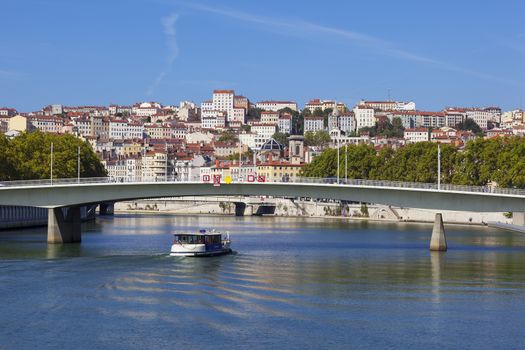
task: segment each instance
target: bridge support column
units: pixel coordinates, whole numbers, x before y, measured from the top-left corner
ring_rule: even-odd
[[[235,216],[244,216],[245,214],[246,207],[246,203],[242,202],[235,202]]]
[[[525,212],[513,212],[512,219],[512,224],[518,226],[525,226]]]
[[[114,203],[109,202],[99,203],[99,215],[104,216],[110,216],[114,215]]]
[[[436,213],[435,218],[430,244],[430,251],[447,251],[447,245],[444,227],[441,213]]]
[[[48,243],[55,243],[59,244],[68,243],[75,243],[81,241],[81,222],[80,207],[69,207],[67,208],[54,208],[48,210],[48,237],[47,239]]]

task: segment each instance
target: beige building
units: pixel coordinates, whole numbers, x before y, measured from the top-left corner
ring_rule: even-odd
[[[31,125],[28,121],[28,118],[20,115],[16,115],[16,116],[10,118],[8,124],[8,130],[11,131],[18,131],[20,132],[31,131]]]
[[[293,164],[289,162],[277,161],[269,161],[257,165],[257,176],[265,176],[265,181],[269,182],[292,181],[297,180],[300,171],[305,164]]]

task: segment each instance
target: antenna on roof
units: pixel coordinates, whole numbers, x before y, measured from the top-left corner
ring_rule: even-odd
[[[391,99],[391,91],[392,90],[388,89],[388,100],[390,103]]]

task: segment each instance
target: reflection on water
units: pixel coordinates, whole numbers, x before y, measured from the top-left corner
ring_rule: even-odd
[[[387,348],[519,348],[525,339],[521,327],[525,312],[525,236],[486,228],[447,225],[448,253],[428,252],[431,225],[354,223],[311,219],[160,216],[119,216],[101,219],[84,227],[83,243],[74,245],[46,245],[44,228],[0,233],[0,295],[4,312],[0,313],[0,349],[47,348],[215,348],[219,345],[226,348]],[[213,258],[174,258],[167,256],[173,232],[198,229],[203,227],[230,231],[237,254]]]

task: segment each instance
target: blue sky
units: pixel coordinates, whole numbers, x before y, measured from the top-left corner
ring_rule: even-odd
[[[0,105],[30,111],[52,103],[71,105],[126,104],[151,99],[168,105],[186,99],[199,102],[210,97],[213,88],[230,88],[254,101],[265,99],[291,99],[303,104],[311,98],[337,99],[352,105],[360,99],[387,99],[389,90],[393,99],[416,101],[419,110],[436,110],[448,105],[476,106],[499,105],[505,109],[521,107],[525,96],[525,2],[520,0],[480,1],[373,1],[285,1],[245,1],[97,0],[2,0],[0,27]]]

